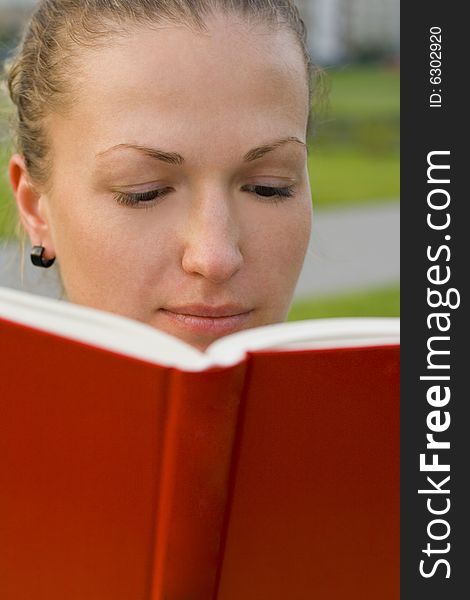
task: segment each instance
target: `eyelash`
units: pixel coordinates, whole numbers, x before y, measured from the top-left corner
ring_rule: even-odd
[[[126,194],[121,192],[115,193],[114,197],[118,204],[135,207],[139,206],[147,209],[153,206],[172,189],[170,188],[163,188],[141,193]],[[275,187],[256,185],[246,185],[242,191],[253,193],[265,202],[278,203],[286,200],[294,196],[294,186],[280,187]],[[259,194],[260,191],[268,192],[267,195]]]
[[[294,196],[294,186],[280,187],[275,187],[256,185],[247,185],[243,191],[253,193],[263,200],[261,201],[267,202],[278,203],[286,200]],[[269,195],[263,195],[255,191],[258,190],[268,191]]]
[[[118,204],[126,206],[136,206],[141,205],[142,208],[149,208],[170,191],[170,188],[160,188],[162,189],[151,190],[147,192],[128,194],[120,192],[115,193],[114,197]]]

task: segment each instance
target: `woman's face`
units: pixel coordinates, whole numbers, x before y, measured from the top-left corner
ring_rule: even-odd
[[[307,85],[301,52],[291,34],[220,18],[210,21],[208,34],[198,34],[184,27],[141,28],[97,51],[84,50],[76,100],[67,116],[53,115],[47,127],[52,140],[53,171],[50,191],[41,200],[49,231],[46,248],[57,256],[67,296],[73,302],[131,317],[174,335],[203,350],[218,337],[243,329],[282,321],[286,317],[308,243],[311,225],[311,198],[306,163]]]

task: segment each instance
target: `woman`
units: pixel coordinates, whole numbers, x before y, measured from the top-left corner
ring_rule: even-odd
[[[311,199],[306,157],[306,141],[311,95],[311,72],[303,24],[294,5],[285,0],[41,0],[9,74],[10,93],[18,111],[18,152],[10,160],[10,178],[22,223],[32,243],[32,261],[39,267],[49,267],[56,258],[68,300],[133,318],[177,336],[202,350],[219,337],[243,329],[282,321],[286,317],[309,240],[311,224]]]

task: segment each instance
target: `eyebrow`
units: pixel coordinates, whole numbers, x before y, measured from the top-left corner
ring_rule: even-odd
[[[98,158],[120,149],[132,149],[140,152],[155,159],[169,164],[180,165],[184,163],[184,159],[180,154],[147,147],[128,143],[121,143],[97,154],[96,157]]]
[[[305,148],[307,148],[306,144],[296,137],[292,136],[280,139],[262,146],[254,148],[245,154],[244,158],[244,162],[251,162],[261,158],[270,152],[283,145],[290,142],[293,142],[301,145]]]
[[[97,154],[96,157],[101,157],[119,149],[131,149],[136,150],[154,159],[173,165],[181,165],[185,162],[184,158],[180,154],[173,152],[169,152],[158,149],[127,143],[121,143]],[[249,150],[243,157],[243,162],[251,162],[259,159],[283,145],[291,142],[299,144],[306,148],[306,144],[298,138],[294,136],[289,136]]]

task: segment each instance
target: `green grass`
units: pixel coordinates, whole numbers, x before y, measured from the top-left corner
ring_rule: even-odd
[[[309,165],[314,205],[318,208],[353,204],[399,197],[399,72],[393,68],[349,67],[327,72],[330,88],[329,109],[318,116],[310,146]]]
[[[8,153],[6,147],[0,144],[0,238],[5,237],[10,237],[14,232],[16,221],[16,212],[10,187],[8,181],[7,169],[8,161]]]
[[[293,321],[318,318],[351,317],[398,317],[400,313],[400,293],[398,284],[389,287],[339,295],[334,295],[311,299],[303,299],[295,302],[290,311],[288,320]]]
[[[0,200],[0,240],[3,238],[9,238],[14,237],[17,223],[17,214],[15,208],[11,202],[6,203]],[[1,192],[1,185],[0,187],[0,194]]]
[[[387,118],[391,115],[398,114],[400,105],[400,75],[398,70],[393,68],[359,67],[347,67],[326,71],[330,89],[330,116],[335,119],[340,118]]]
[[[381,154],[373,155],[359,151],[323,151],[316,149],[311,152],[308,160],[314,208],[325,208],[362,203],[399,197],[400,189],[399,175],[400,161],[398,154]]]

